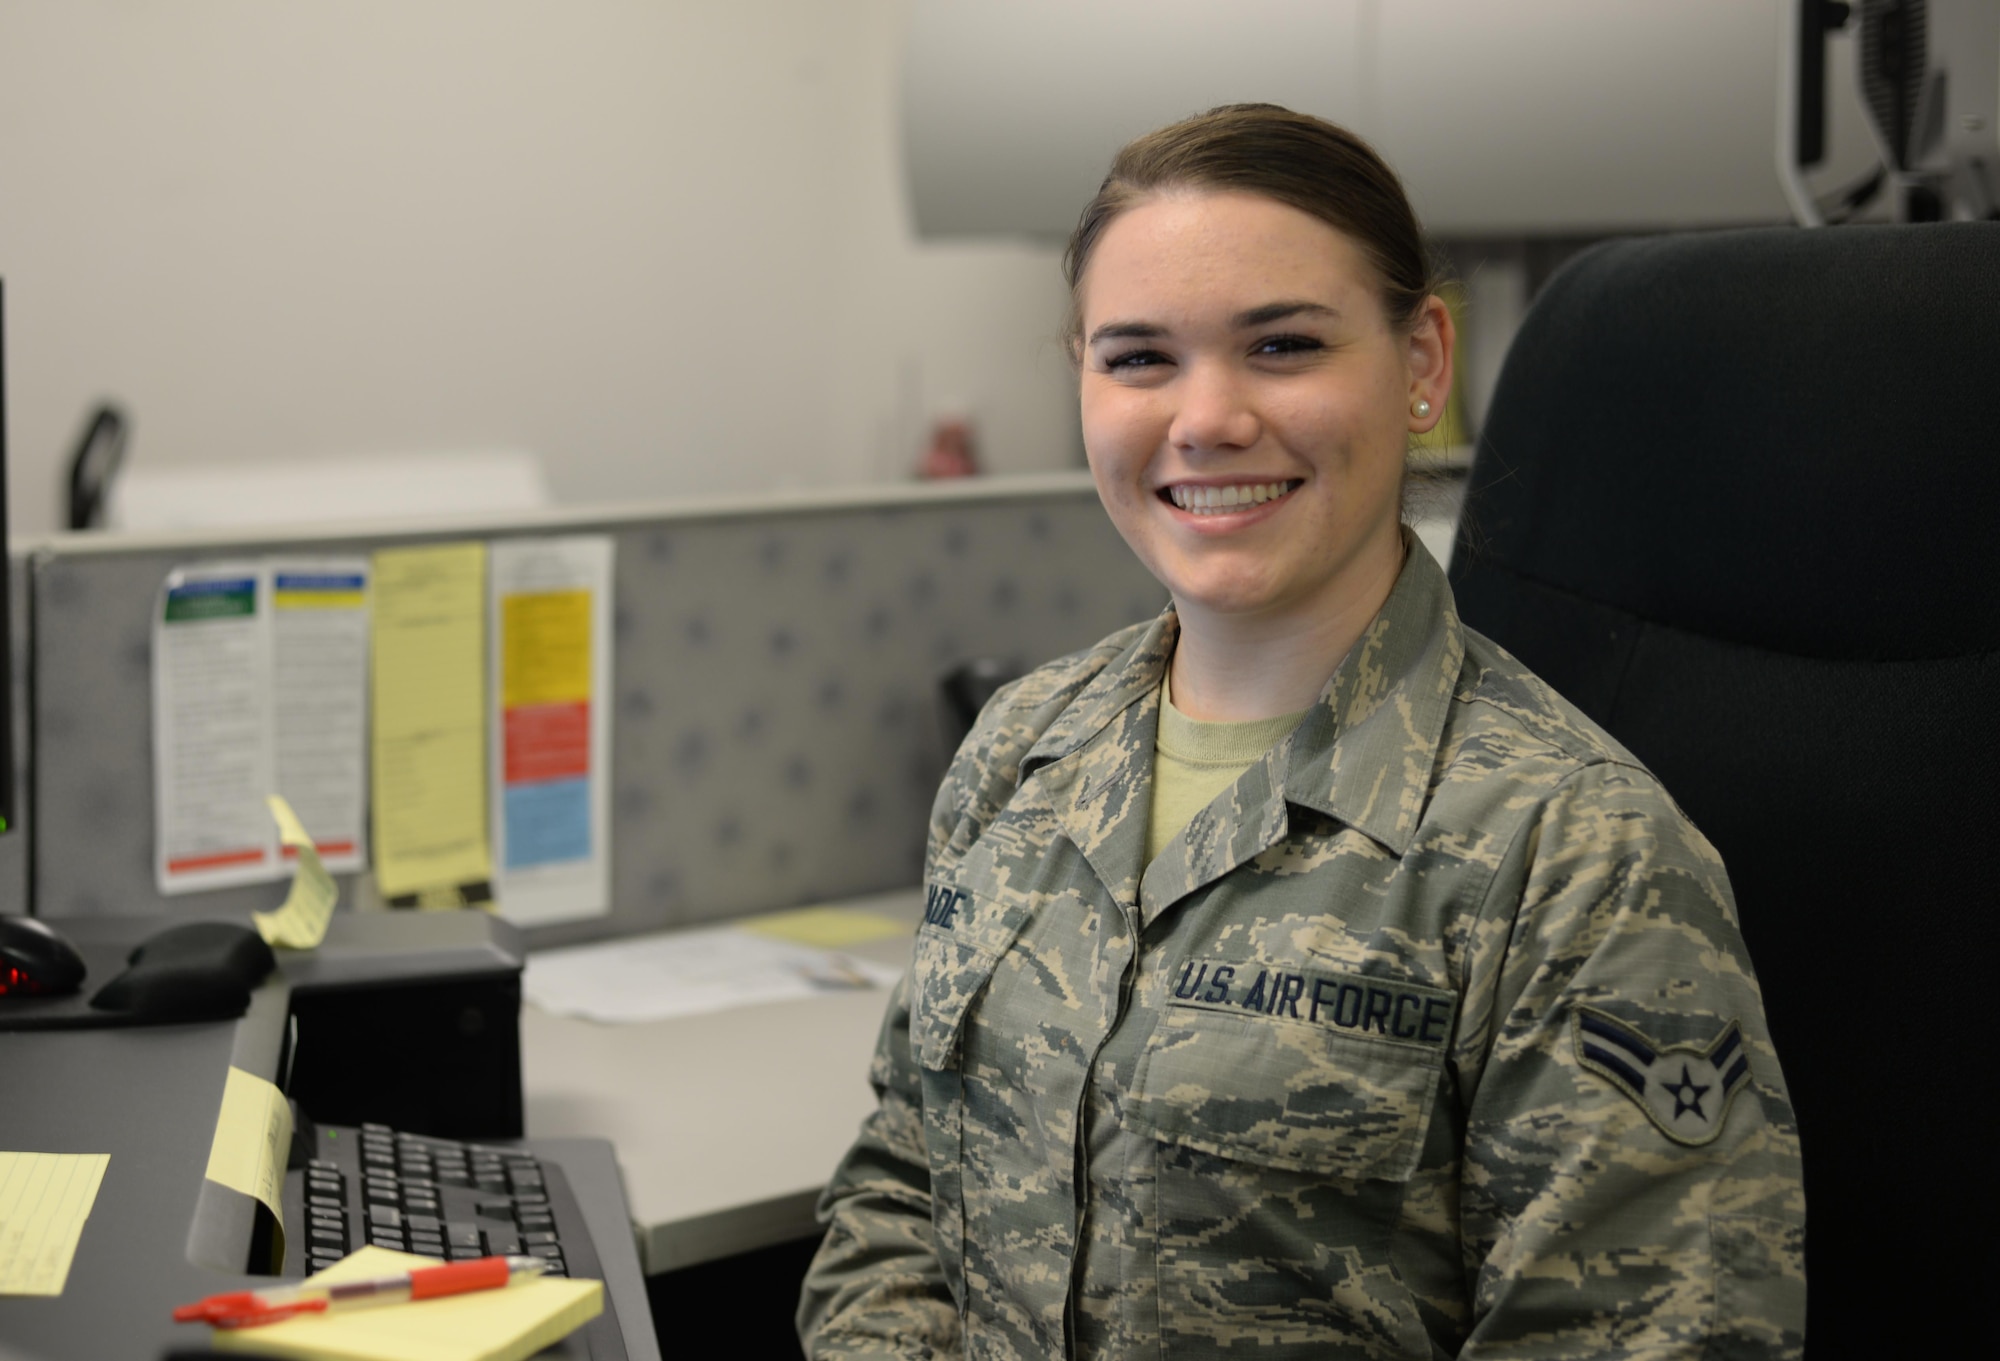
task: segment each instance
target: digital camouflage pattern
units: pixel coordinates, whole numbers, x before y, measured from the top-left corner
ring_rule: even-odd
[[[821,1201],[827,1236],[807,1280],[800,1327],[814,1357],[1077,1357],[1796,1356],[1802,1352],[1804,1208],[1796,1130],[1720,860],[1639,762],[1496,646],[1459,625],[1442,571],[1415,541],[1393,595],[1297,728],[1193,820],[1150,866],[1141,863],[1161,675],[1177,634],[1172,612],[1035,672],[997,696],[961,749],[939,795],[930,832],[927,909],[908,977],[892,999],[871,1073],[881,1100]]]

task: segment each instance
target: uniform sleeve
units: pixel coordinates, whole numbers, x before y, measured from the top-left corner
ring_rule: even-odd
[[[821,1197],[817,1215],[827,1232],[805,1278],[796,1321],[807,1355],[817,1361],[858,1361],[862,1358],[941,1358],[961,1355],[960,1319],[935,1249],[929,1165],[924,1138],[920,1080],[910,1044],[909,975],[893,991],[868,1074],[879,1101]],[[955,759],[932,810],[926,857],[926,881],[979,825],[974,809],[990,810],[997,793],[983,789],[985,733],[977,726]]]
[[[908,976],[894,990],[869,1074],[880,1101],[834,1175],[819,1204],[819,1219],[828,1231],[806,1277],[798,1315],[800,1337],[811,1358],[933,1358],[959,1355],[959,1319],[934,1248],[930,1188],[917,1079],[909,1045]]]
[[[1720,859],[1645,770],[1607,762],[1570,774],[1538,807],[1501,860],[1471,942],[1464,1013],[1455,1054],[1466,1128],[1460,1192],[1461,1240],[1474,1318],[1464,1357],[1796,1357],[1802,1354],[1804,1318],[1804,1200],[1796,1126]]]

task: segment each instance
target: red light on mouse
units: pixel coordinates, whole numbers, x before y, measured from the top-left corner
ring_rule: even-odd
[[[45,993],[46,989],[26,973],[10,965],[0,965],[0,996],[19,995],[39,995]]]

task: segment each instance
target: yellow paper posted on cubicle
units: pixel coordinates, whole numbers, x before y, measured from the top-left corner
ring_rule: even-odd
[[[278,910],[252,913],[256,928],[267,943],[278,948],[314,949],[323,941],[338,898],[337,885],[323,864],[312,840],[283,796],[272,795],[266,800],[278,827],[282,853],[294,861],[296,868],[288,895]]]
[[[491,871],[486,819],[486,548],[481,543],[379,551],[374,557],[372,782],[376,879],[384,898],[487,880]]]
[[[108,1165],[108,1154],[64,1154],[29,1152],[0,1152],[0,1295],[59,1296],[63,1292],[74,1256]]]
[[[284,1095],[270,1082],[232,1065],[227,1072],[224,1091],[205,1175],[207,1179],[257,1199],[271,1211],[278,1229],[280,1247],[283,1240],[282,1184],[293,1132],[291,1109]]]
[[[603,1285],[599,1281],[541,1277],[493,1289],[372,1308],[299,1316],[261,1327],[215,1331],[211,1344],[215,1349],[310,1361],[337,1357],[349,1361],[519,1361],[552,1345],[603,1312]],[[368,1245],[307,1280],[307,1284],[323,1285],[392,1274],[438,1264],[431,1259]]]

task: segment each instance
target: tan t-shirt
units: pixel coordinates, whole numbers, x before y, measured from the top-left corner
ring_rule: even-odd
[[[1186,717],[1172,706],[1169,680],[1163,676],[1153,775],[1153,786],[1145,855],[1148,864],[1185,824],[1298,724],[1304,712],[1245,722],[1203,722]]]

